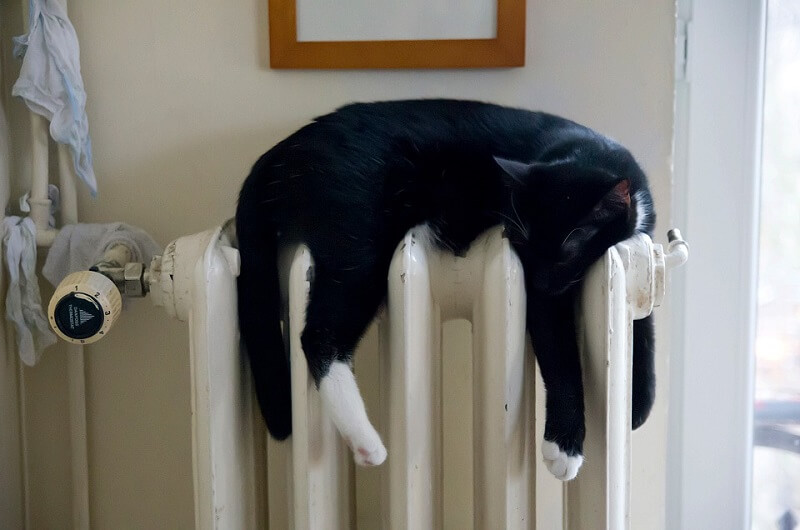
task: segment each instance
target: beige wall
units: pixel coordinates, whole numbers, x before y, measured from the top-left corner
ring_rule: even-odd
[[[168,2],[149,0],[105,2],[70,0],[70,14],[81,40],[81,55],[100,196],[95,202],[81,189],[81,218],[93,222],[120,220],[143,227],[164,244],[178,236],[214,226],[233,214],[238,188],[253,161],[271,145],[313,117],[349,101],[431,96],[474,98],[559,113],[605,132],[629,147],[650,174],[663,229],[670,210],[670,163],[673,81],[673,0],[605,2],[600,0],[528,0],[527,67],[513,69],[454,71],[271,71],[267,64],[267,0]],[[91,513],[95,528],[188,528],[193,521],[187,335],[185,325],[170,320],[146,301],[135,301],[112,335],[88,351],[87,364]],[[33,528],[62,528],[70,518],[66,369],[62,351],[47,351],[40,366],[25,373],[29,438],[30,498]],[[661,386],[653,418],[634,438],[633,528],[663,527],[664,471],[666,424],[666,341],[662,340],[657,359]],[[15,198],[25,189],[27,121],[20,102],[10,100]],[[0,5],[6,97],[18,66],[10,58],[9,36],[22,31],[21,1]],[[660,335],[664,338],[667,321],[661,314]]]

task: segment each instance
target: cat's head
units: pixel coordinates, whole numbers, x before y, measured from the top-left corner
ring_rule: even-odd
[[[581,280],[588,268],[612,246],[633,235],[636,213],[632,198],[631,179],[627,176],[616,175],[602,168],[589,166],[570,160],[531,164],[495,158],[502,171],[508,193],[504,212],[506,232],[523,264],[528,285],[540,292],[553,295],[562,293]]]

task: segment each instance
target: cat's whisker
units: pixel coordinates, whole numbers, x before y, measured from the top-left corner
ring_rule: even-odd
[[[513,195],[511,197],[511,205],[513,213],[517,216],[517,224],[524,236],[526,240],[529,239],[528,231],[523,226],[523,222],[516,208]]]
[[[576,232],[580,232],[584,231],[584,227],[577,227],[575,228],[569,232],[562,242],[561,245],[562,246],[566,243],[569,238]]]
[[[517,229],[523,237],[526,242],[529,239],[528,232],[518,221],[501,212],[496,212],[500,217],[510,223],[512,227]]]

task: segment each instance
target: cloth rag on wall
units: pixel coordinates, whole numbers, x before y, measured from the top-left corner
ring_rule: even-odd
[[[90,189],[92,196],[97,195],[97,184],[93,168],[91,142],[89,134],[88,120],[85,110],[86,96],[80,70],[78,37],[67,15],[66,10],[59,0],[29,0],[29,33],[14,38],[14,56],[23,60],[19,78],[13,86],[12,95],[21,97],[31,111],[41,115],[50,121],[50,133],[54,140],[70,147],[76,174]]]
[[[58,233],[48,253],[42,272],[45,278],[56,287],[70,272],[84,270],[101,261],[105,252],[111,247],[117,244],[125,244],[131,251],[133,262],[149,263],[153,256],[161,253],[161,248],[148,233],[138,228],[121,223],[112,223],[108,224],[87,224],[65,225]]]
[[[48,322],[41,305],[41,299],[36,272],[36,227],[29,217],[8,216],[3,219],[3,232],[4,254],[9,274],[8,289],[6,299],[6,319],[14,325],[18,351],[21,359],[27,366],[33,366],[38,362],[44,349],[56,342],[57,338],[50,329]]]

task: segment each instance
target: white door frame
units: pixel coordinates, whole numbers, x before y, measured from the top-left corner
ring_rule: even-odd
[[[766,0],[678,0],[678,40],[676,96],[675,173],[673,197],[675,226],[683,227],[693,253],[685,273],[675,274],[672,301],[675,311],[671,377],[667,493],[667,529],[713,528],[740,529],[750,528],[753,383],[759,188],[764,39]],[[687,54],[682,54],[681,35],[685,28]],[[680,65],[686,56],[685,75]]]

